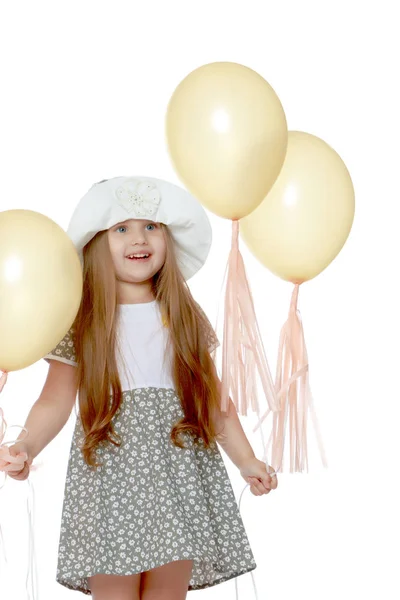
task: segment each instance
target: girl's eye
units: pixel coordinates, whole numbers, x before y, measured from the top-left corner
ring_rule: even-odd
[[[156,228],[156,224],[150,224],[150,223],[146,225],[146,228],[152,228],[151,230],[155,229]],[[116,231],[120,231],[121,229],[125,229],[126,231],[126,227],[124,226],[119,226],[116,230]]]

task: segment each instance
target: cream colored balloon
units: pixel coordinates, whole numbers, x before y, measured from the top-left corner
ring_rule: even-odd
[[[304,132],[290,131],[286,156],[282,169],[273,187],[262,203],[248,216],[240,222],[240,234],[250,250],[268,269],[283,279],[299,284],[313,278],[324,270],[339,253],[347,239],[353,223],[355,207],[354,190],[350,175],[342,159],[326,142],[315,136]]]
[[[18,370],[29,366],[50,352],[60,341],[73,323],[79,307],[82,293],[82,270],[78,255],[72,242],[63,229],[52,220],[40,213],[28,210],[18,209],[0,212],[0,369],[8,371]]]
[[[230,219],[239,219],[253,211],[261,202],[272,186],[282,166],[287,146],[287,126],[286,119],[280,100],[270,85],[255,71],[236,63],[220,62],[202,66],[191,73],[179,84],[169,102],[166,119],[167,144],[173,165],[180,178],[190,192],[208,209],[219,216]]]

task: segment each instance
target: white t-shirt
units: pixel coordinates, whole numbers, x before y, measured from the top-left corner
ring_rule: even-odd
[[[166,352],[166,346],[168,338],[168,329],[163,325],[158,302],[155,300],[147,303],[131,304],[119,304],[120,318],[117,330],[118,345],[116,354],[119,369],[122,391],[145,387],[174,388],[171,372],[171,358]],[[126,374],[123,366],[126,365]],[[121,348],[121,354],[117,351]]]

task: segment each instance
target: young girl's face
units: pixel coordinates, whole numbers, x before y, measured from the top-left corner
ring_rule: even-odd
[[[109,245],[117,277],[119,280],[135,283],[141,283],[151,279],[161,268],[165,262],[166,250],[166,244],[161,224],[153,221],[140,219],[128,219],[109,228],[108,233]],[[145,258],[135,258],[134,255],[149,255]]]

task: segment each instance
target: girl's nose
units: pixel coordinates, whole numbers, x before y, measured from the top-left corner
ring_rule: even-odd
[[[132,228],[130,237],[133,244],[144,243],[147,241],[146,238],[146,234],[142,223],[135,223],[135,224]]]
[[[135,245],[139,244],[143,244],[147,243],[144,235],[132,235],[131,238],[131,244]]]

